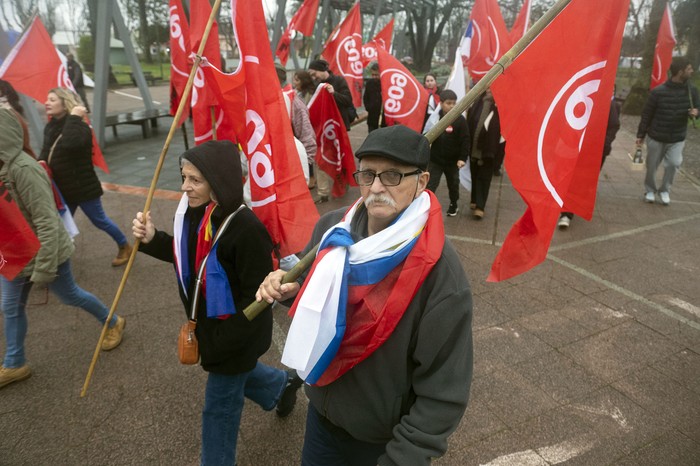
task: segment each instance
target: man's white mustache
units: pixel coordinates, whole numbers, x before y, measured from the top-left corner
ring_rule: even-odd
[[[382,194],[370,194],[364,201],[365,206],[368,207],[372,204],[377,204],[388,205],[392,207],[396,207],[396,202],[389,196]]]

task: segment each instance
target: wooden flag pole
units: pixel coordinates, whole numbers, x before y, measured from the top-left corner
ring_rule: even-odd
[[[163,166],[166,155],[173,137],[178,127],[184,109],[188,102],[195,75],[201,61],[201,57],[218,10],[222,0],[216,0],[214,4],[203,35],[181,99],[159,158],[143,210],[144,214],[149,212],[159,176]],[[119,302],[141,241],[137,240],[134,245],[119,286],[97,344],[93,356],[80,396],[85,397],[98,358],[101,350],[101,346],[112,318]]]
[[[488,88],[496,78],[502,74],[513,61],[552,21],[572,0],[558,0],[526,33],[509,51],[504,54],[482,79],[477,82],[463,98],[458,101],[454,108],[441,119],[425,135],[430,143],[434,142],[437,137],[477,100]],[[282,283],[288,283],[299,278],[313,262],[318,249],[318,244],[308,253],[291,269],[283,276]],[[270,304],[264,301],[253,303],[243,310],[246,317],[251,320],[261,313]]]

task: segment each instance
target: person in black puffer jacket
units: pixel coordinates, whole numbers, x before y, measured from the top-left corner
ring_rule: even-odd
[[[657,190],[655,175],[660,163],[664,163],[664,174],[658,194],[662,204],[667,206],[670,202],[670,190],[676,171],[680,168],[682,161],[682,153],[687,131],[688,117],[697,118],[698,114],[699,99],[697,89],[688,82],[694,68],[686,57],[678,57],[673,60],[669,70],[671,78],[651,91],[642,113],[637,133],[637,146],[641,148],[645,135],[647,139],[647,152],[645,186],[645,202],[654,203]]]
[[[272,269],[272,242],[265,228],[252,211],[243,205],[243,191],[241,167],[236,146],[229,141],[210,141],[183,153],[181,160],[182,186],[183,196],[176,212],[173,235],[155,229],[149,214],[139,212],[133,222],[132,232],[141,242],[140,251],[175,265],[181,299],[188,313],[191,308],[199,266],[206,255],[205,280],[196,311],[196,336],[198,341],[202,368],[209,373],[205,393],[205,404],[202,416],[202,464],[234,465],[238,431],[245,396],[267,410],[277,408],[278,416],[283,417],[291,413],[301,381],[293,379],[287,372],[263,364],[257,361],[270,347],[272,335],[272,310],[268,308],[250,322],[242,311],[254,301],[258,285]],[[216,243],[211,242],[225,219],[233,213],[232,219]]]
[[[101,201],[103,191],[92,162],[92,133],[90,127],[83,119],[87,111],[85,107],[78,104],[77,96],[71,91],[63,88],[56,88],[49,91],[45,107],[49,120],[44,130],[44,141],[39,160],[45,161],[51,170],[52,176],[72,214],[80,207],[85,214],[95,226],[109,234],[118,245],[118,252],[111,266],[119,266],[127,263],[132,250],[125,236],[118,227],[105,213]]]

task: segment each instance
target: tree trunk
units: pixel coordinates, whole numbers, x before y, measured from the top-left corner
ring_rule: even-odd
[[[148,27],[146,5],[146,0],[138,0],[138,8],[140,28],[140,42],[143,49],[145,61],[149,64],[153,62],[150,50],[150,44],[148,31]]]
[[[649,22],[646,28],[644,49],[642,55],[642,61],[641,68],[636,81],[634,82],[622,108],[623,113],[633,115],[640,115],[644,105],[648,97],[656,42],[659,29],[664,10],[666,6],[666,0],[653,0],[652,6],[649,18]]]

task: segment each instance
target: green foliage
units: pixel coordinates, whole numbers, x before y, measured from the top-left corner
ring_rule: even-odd
[[[79,41],[78,52],[77,50],[78,57],[78,61],[88,70],[94,70],[94,64],[95,50],[94,43],[90,35],[85,35],[80,37]]]

